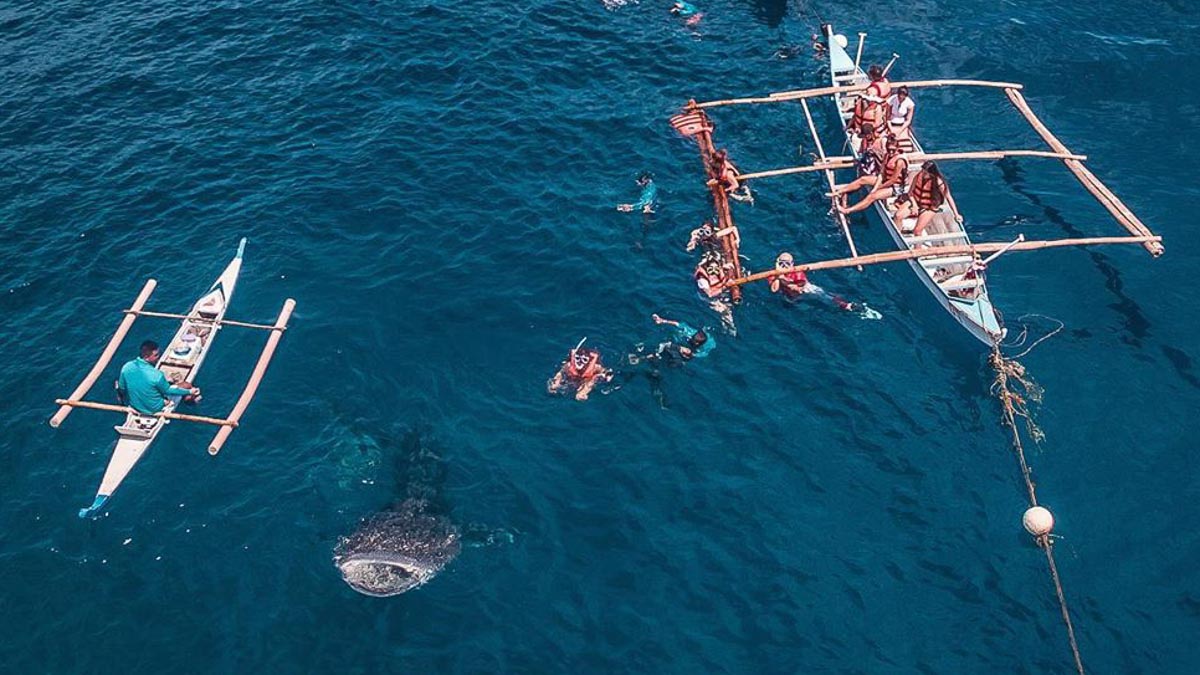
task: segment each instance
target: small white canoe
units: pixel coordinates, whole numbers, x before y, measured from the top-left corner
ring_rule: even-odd
[[[193,306],[168,345],[162,351],[156,367],[165,373],[169,382],[194,382],[216,335],[219,331],[239,276],[246,239],[242,238],[236,255],[212,286]],[[101,509],[147,451],[159,433],[171,421],[162,417],[129,413],[122,425],[114,427],[119,437],[92,506],[79,510],[79,518],[92,517]],[[164,407],[164,412],[172,412],[178,405],[179,397],[172,397]]]

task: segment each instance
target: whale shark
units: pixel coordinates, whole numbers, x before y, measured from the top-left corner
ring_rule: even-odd
[[[429,501],[417,498],[409,498],[391,508],[367,517],[353,534],[342,538],[335,549],[334,562],[346,583],[359,593],[376,597],[394,596],[420,587],[436,577],[462,550],[462,538],[458,527],[446,517],[431,511]]]

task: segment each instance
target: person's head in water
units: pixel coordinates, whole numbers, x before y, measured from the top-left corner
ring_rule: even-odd
[[[647,185],[653,181],[653,174],[647,171],[643,171],[637,176],[636,181],[638,185],[643,187]]]
[[[785,269],[794,267],[794,259],[791,253],[785,251],[785,252],[780,253],[775,262],[776,269]]]
[[[146,361],[152,363],[157,360],[159,353],[159,346],[154,340],[146,340],[141,344],[139,353],[141,358]]]

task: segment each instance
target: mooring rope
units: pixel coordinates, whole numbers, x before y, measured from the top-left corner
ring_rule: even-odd
[[[1028,430],[1035,443],[1045,437],[1032,420],[1028,409],[1027,400],[1040,401],[1043,390],[1025,376],[1025,368],[1014,359],[1006,359],[996,344],[989,360],[997,375],[991,390],[1001,401],[1005,423],[1011,431],[1013,447],[1017,456],[1027,491],[1031,508],[1039,506],[1031,470],[1026,459],[1016,417],[1024,418]],[[1052,551],[1052,541],[1048,532],[1035,536],[1035,541],[1045,552],[1067,633],[1077,672],[1081,675],[1085,672],[1064,592]],[[1010,381],[1016,382],[1025,395],[1020,395],[1010,387]]]

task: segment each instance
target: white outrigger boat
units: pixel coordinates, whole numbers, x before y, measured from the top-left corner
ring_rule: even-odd
[[[986,265],[978,265],[979,258],[971,254],[940,254],[937,249],[972,244],[963,224],[956,220],[948,203],[943,203],[922,236],[912,236],[911,231],[917,222],[914,215],[905,222],[906,233],[897,227],[894,218],[897,208],[894,196],[874,202],[872,206],[899,250],[920,251],[925,254],[907,260],[908,265],[945,310],[974,337],[989,346],[1003,339],[1006,332],[988,294],[985,272]],[[867,85],[871,82],[860,64],[851,58],[833,34],[831,26],[826,26],[831,83],[833,87]],[[846,128],[854,116],[855,95],[838,92],[832,96],[849,147],[856,160],[860,158],[858,137]],[[924,154],[915,133],[909,129],[913,154]],[[921,170],[922,159],[913,158],[909,165],[909,176]]]
[[[989,263],[1005,252],[1100,244],[1137,244],[1156,257],[1164,251],[1161,241],[1129,208],[1082,163],[1087,156],[1072,154],[1034,114],[1021,92],[1022,84],[974,80],[936,80],[892,82],[892,88],[975,87],[1002,89],[1014,107],[1051,149],[1047,150],[992,150],[927,154],[912,135],[913,150],[907,153],[910,163],[910,181],[926,160],[997,160],[1007,157],[1037,157],[1059,160],[1127,232],[1129,236],[1026,241],[1023,235],[1010,242],[974,242],[945,203],[920,237],[903,233],[894,221],[894,199],[881,200],[872,205],[898,250],[892,252],[859,255],[846,216],[837,216],[852,257],[799,264],[790,269],[805,271],[906,261],[943,309],[975,338],[992,348],[1006,336],[999,313],[992,304],[985,273]],[[847,129],[857,97],[870,85],[861,63],[865,33],[860,34],[855,58],[847,52],[848,40],[827,25],[821,27],[828,59],[830,87],[780,92],[763,96],[690,103],[670,121],[677,131],[697,140],[714,195],[714,204],[725,231],[733,231],[733,218],[713,176],[719,175],[713,133],[715,127],[705,110],[719,106],[800,102],[819,159],[808,165],[739,174],[740,181],[811,172],[823,173],[831,190],[836,186],[835,171],[856,167],[858,140]],[[849,156],[827,156],[807,101],[828,96],[835,104],[843,134],[853,154]],[[735,288],[748,282],[772,278],[783,271],[771,270],[734,279],[730,282]],[[899,57],[894,54],[885,74]],[[914,223],[904,222],[906,231]]]
[[[68,399],[59,399],[60,408],[50,421],[51,427],[58,427],[68,414],[76,407],[122,412],[126,415],[124,423],[115,428],[118,438],[108,465],[92,505],[79,511],[80,518],[95,516],[144,455],[163,428],[173,420],[199,422],[221,427],[208,448],[211,455],[217,454],[253,397],[295,306],[294,300],[287,298],[274,326],[225,320],[225,315],[239,276],[246,240],[242,238],[235,256],[208,290],[185,315],[145,311],[141,309],[156,286],[156,280],[149,279],[96,364]],[[155,365],[171,383],[194,382],[218,332],[226,325],[270,330],[271,334],[243,394],[227,418],[214,418],[176,413],[181,397],[169,397],[160,413],[144,414],[124,406],[82,400],[114,355],[121,342],[138,316],[182,319],[180,326]]]

